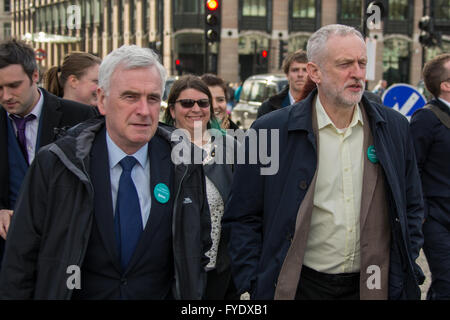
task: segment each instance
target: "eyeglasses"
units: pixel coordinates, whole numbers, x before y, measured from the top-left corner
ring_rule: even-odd
[[[210,104],[208,99],[201,99],[197,100],[189,99],[181,99],[176,101],[177,102],[179,102],[182,107],[185,108],[192,108],[197,102],[197,105],[201,108],[208,108]]]

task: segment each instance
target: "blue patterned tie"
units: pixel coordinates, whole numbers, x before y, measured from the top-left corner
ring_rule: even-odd
[[[119,162],[123,169],[122,173],[120,177],[117,198],[115,216],[115,225],[116,239],[120,255],[120,258],[122,269],[125,270],[132,256],[138,242],[143,229],[139,200],[135,185],[131,177],[131,172],[137,161],[133,156],[126,156]]]

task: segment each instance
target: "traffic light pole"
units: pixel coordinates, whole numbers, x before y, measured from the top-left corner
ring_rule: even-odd
[[[208,65],[209,65],[208,61],[209,57],[208,58],[209,52],[209,45],[208,40],[207,42],[205,38],[204,45],[204,60],[203,58],[204,65],[203,67],[204,73],[208,73]]]

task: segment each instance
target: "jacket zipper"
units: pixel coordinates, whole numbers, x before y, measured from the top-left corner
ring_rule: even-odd
[[[178,199],[181,192],[181,187],[184,180],[187,174],[188,170],[188,166],[187,165],[184,173],[180,181],[180,182],[176,196],[174,200],[174,214],[172,224],[172,230],[173,240],[176,240],[175,239],[175,225],[177,213],[178,205]],[[179,274],[178,269],[176,263],[174,269],[176,282],[175,280],[176,295],[175,299],[179,299],[181,298],[181,294],[179,284]],[[175,254],[175,245],[176,245],[175,241],[173,241],[173,248]],[[176,258],[174,253],[174,255],[174,261]]]

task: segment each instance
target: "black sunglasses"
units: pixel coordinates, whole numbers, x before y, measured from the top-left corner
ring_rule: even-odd
[[[181,99],[176,101],[177,102],[179,102],[182,107],[185,108],[191,108],[193,107],[196,102],[200,108],[208,108],[210,104],[208,99],[201,99],[197,100],[189,99]]]

